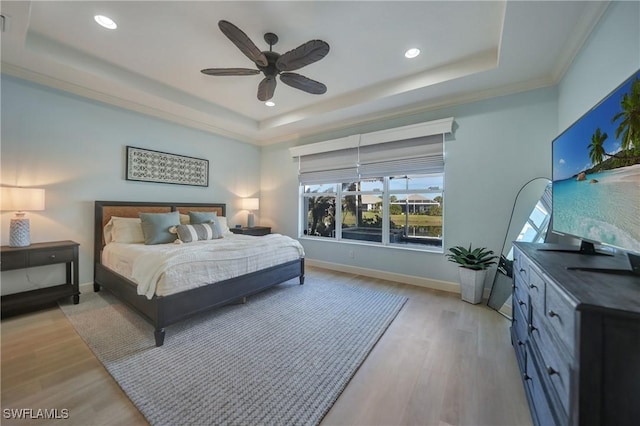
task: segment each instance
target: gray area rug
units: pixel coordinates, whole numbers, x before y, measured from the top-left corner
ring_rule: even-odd
[[[150,423],[154,425],[185,425],[208,424],[251,425],[260,424],[315,425],[321,421],[373,347],[405,303],[406,298],[385,292],[337,283],[309,275],[301,287],[295,279],[249,298],[246,304],[227,306],[192,318],[167,328],[164,346],[155,348],[152,326],[104,290],[99,293],[82,293],[80,305],[65,304],[60,306],[79,334]]]

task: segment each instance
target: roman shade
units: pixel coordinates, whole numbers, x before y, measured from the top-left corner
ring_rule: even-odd
[[[359,150],[359,173],[361,178],[415,174],[440,173],[444,172],[443,141],[443,134],[378,144],[361,146]]]
[[[364,178],[413,174],[444,173],[444,158],[443,149],[445,133],[451,133],[453,118],[427,122],[369,133],[354,135],[344,138],[291,148],[290,153],[299,160],[299,179],[301,184],[338,183],[352,182]]]

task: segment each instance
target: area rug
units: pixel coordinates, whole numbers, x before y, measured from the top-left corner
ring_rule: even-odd
[[[297,280],[287,282],[247,299],[247,303],[220,308],[166,328],[165,346],[155,348],[152,326],[105,291],[82,294],[80,305],[62,304],[61,308],[80,335],[135,405],[152,425],[189,425],[204,424],[237,425],[315,425],[321,421],[371,350],[401,309],[407,298],[386,292],[336,282],[320,277],[308,276],[304,285],[298,285]]]

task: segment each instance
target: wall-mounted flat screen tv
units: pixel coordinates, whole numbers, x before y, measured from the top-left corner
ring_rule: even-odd
[[[603,244],[629,252],[640,253],[640,70],[638,70],[555,139],[552,144],[553,231],[576,237],[589,244]]]

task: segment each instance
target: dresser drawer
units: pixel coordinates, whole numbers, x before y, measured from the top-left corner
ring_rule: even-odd
[[[524,363],[525,355],[524,357],[525,345],[528,339],[526,314],[524,314],[519,308],[514,308],[513,312],[514,314],[512,321],[512,342],[518,358],[519,363],[522,363],[521,368],[524,369]]]
[[[1,269],[3,270],[20,269],[26,267],[27,263],[27,259],[26,252],[22,251],[15,252],[10,252],[2,253],[1,260]]]
[[[560,424],[558,420],[552,405],[547,398],[545,387],[535,363],[528,361],[526,371],[524,375],[526,389],[530,399],[530,402],[533,406],[532,414],[535,426],[551,426]],[[531,346],[527,345],[526,354],[527,360],[531,360],[533,356]]]
[[[530,337],[532,347],[537,348],[538,355],[535,364],[539,366],[541,378],[547,382],[549,386],[551,397],[557,399],[560,403],[564,412],[568,414],[570,399],[570,385],[571,357],[566,352],[565,345],[557,343],[549,333],[547,319],[537,311],[533,311],[531,319],[532,329]]]
[[[555,333],[561,342],[565,344],[570,353],[573,354],[574,347],[575,325],[575,309],[559,292],[553,285],[548,285],[546,289],[545,306],[545,313],[546,321],[549,325],[550,329]]]
[[[529,279],[528,283],[530,298],[531,308],[540,312],[544,312],[545,302],[545,291],[546,285],[545,281],[541,275],[534,267],[529,267]]]
[[[514,310],[519,306],[525,313],[528,311],[529,297],[528,287],[524,280],[518,275],[514,275],[514,284],[512,305]]]
[[[528,283],[529,263],[525,257],[517,250],[514,250],[514,256],[513,273],[514,277],[518,276],[526,283]]]
[[[29,259],[28,266],[37,266],[67,262],[70,262],[74,260],[74,250],[71,248],[66,248],[62,249],[58,249],[42,250],[36,251],[29,253]]]
[[[516,358],[520,371],[526,371],[526,352],[525,348],[526,342],[520,338],[517,334],[515,326],[512,326],[510,330],[512,343],[516,356]]]

